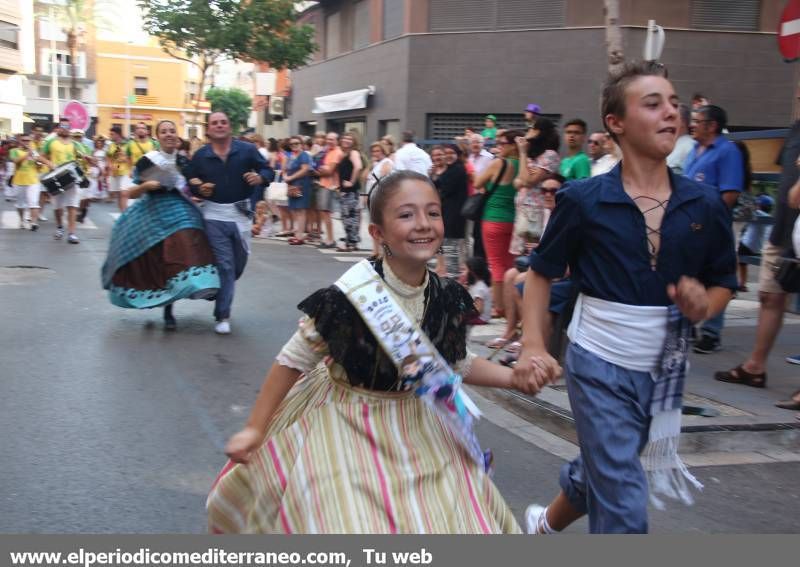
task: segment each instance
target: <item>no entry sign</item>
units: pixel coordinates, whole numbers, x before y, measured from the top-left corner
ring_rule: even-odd
[[[782,56],[788,61],[797,60],[800,56],[800,0],[789,0],[783,10],[777,30],[779,47]]]

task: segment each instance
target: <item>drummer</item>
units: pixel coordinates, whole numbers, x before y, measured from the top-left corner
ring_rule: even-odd
[[[71,244],[79,244],[80,240],[75,233],[77,214],[80,201],[79,187],[75,184],[68,189],[54,197],[54,204],[57,229],[53,236],[56,241],[64,238],[63,212],[65,207],[67,210],[67,230],[68,236],[67,241]],[[56,137],[46,141],[42,152],[56,167],[72,161],[76,161],[78,154],[75,143],[70,138],[70,132],[63,122],[56,126]]]

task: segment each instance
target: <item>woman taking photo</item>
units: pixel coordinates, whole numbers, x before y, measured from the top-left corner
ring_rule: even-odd
[[[336,248],[341,251],[356,251],[360,238],[360,208],[359,204],[360,182],[360,175],[364,167],[359,150],[356,133],[350,132],[341,136],[340,145],[344,157],[338,164],[337,169],[340,181],[339,195],[340,199],[341,217],[346,236],[345,247]]]
[[[483,212],[482,221],[482,239],[492,277],[492,292],[496,315],[503,316],[503,279],[505,272],[513,266],[514,257],[509,250],[514,223],[515,209],[514,200],[516,193],[513,182],[519,171],[519,154],[515,139],[522,136],[522,131],[510,130],[499,133],[496,142],[499,159],[493,160],[490,164],[478,177],[475,182],[476,189],[489,193]]]
[[[463,155],[460,148],[454,144],[445,145],[443,150],[445,169],[434,181],[442,202],[442,210],[444,225],[444,239],[442,245],[442,254],[437,256],[437,272],[440,276],[456,278],[460,275],[465,258],[465,247],[466,219],[460,214],[468,194],[467,185],[468,176],[462,159]]]
[[[102,285],[108,290],[111,303],[124,308],[145,309],[164,306],[164,322],[166,330],[174,330],[176,326],[171,304],[182,298],[201,299],[215,297],[220,284],[214,256],[206,236],[202,214],[182,193],[186,183],[181,171],[189,162],[177,153],[178,138],[175,123],[161,120],[155,128],[161,149],[148,152],[137,161],[133,175],[134,186],[127,190],[129,197],[139,199],[122,213],[113,227],[106,261],[102,269]]]
[[[303,139],[299,136],[294,136],[289,139],[291,155],[286,164],[286,174],[282,180],[289,185],[289,209],[292,215],[294,235],[289,240],[289,245],[300,245],[305,244],[306,228],[306,217],[311,199],[311,173],[312,159],[304,150]]]

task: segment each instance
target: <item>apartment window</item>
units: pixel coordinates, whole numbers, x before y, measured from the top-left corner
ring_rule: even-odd
[[[134,94],[138,96],[148,96],[148,77],[138,77],[138,76],[134,78]]]
[[[15,24],[0,20],[0,47],[4,47],[12,49],[18,49],[19,47],[18,43],[19,27]]]
[[[67,94],[69,91],[70,99],[79,100],[80,102],[82,95],[82,89],[77,88],[68,90],[66,86],[60,86],[58,89],[58,98],[61,100],[67,100]],[[41,98],[50,99],[52,95],[51,85],[38,85],[38,97]]]
[[[336,12],[327,16],[325,20],[325,53],[327,59],[340,53],[341,49],[341,31],[341,20],[340,13]]]
[[[404,27],[404,0],[384,0],[383,11],[383,39],[386,40],[402,35]]]
[[[72,58],[67,51],[55,51],[55,74],[60,77],[70,78],[73,74]],[[51,55],[50,49],[42,49],[40,53],[41,55],[41,71],[43,75],[49,75],[53,74]],[[86,78],[86,58],[85,53],[79,52],[76,59],[77,61],[76,69],[74,69],[77,78]]]
[[[67,42],[67,37],[63,30],[63,26],[57,22],[53,26],[45,15],[44,16],[39,17],[39,36],[41,40],[49,40],[53,39],[60,42]]]
[[[354,49],[357,49],[368,46],[370,42],[370,31],[371,26],[369,4],[370,0],[360,0],[354,4]]]
[[[738,30],[745,31],[758,31],[760,22],[760,0],[738,0],[734,2],[727,0],[693,0],[691,8],[691,27],[701,29]]]

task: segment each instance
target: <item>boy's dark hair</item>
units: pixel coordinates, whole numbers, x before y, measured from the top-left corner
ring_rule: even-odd
[[[571,125],[575,125],[580,127],[585,135],[588,130],[587,123],[583,120],[579,118],[575,118],[570,120],[564,124],[564,129]]]
[[[618,143],[618,138],[608,127],[605,121],[607,115],[612,114],[621,118],[625,116],[626,111],[625,102],[625,96],[627,88],[635,79],[645,76],[655,76],[667,78],[668,74],[666,67],[659,63],[651,61],[636,61],[626,63],[615,73],[610,74],[602,90],[601,103],[601,120],[614,141]]]
[[[473,285],[478,280],[484,281],[489,286],[491,286],[491,274],[487,262],[483,257],[477,256],[466,259],[466,265],[468,270],[467,275],[467,281],[469,285]]]
[[[368,205],[371,222],[381,226],[383,225],[383,210],[388,200],[399,188],[403,181],[410,180],[420,181],[429,185],[435,190],[435,187],[429,177],[411,170],[400,170],[391,173],[382,178],[373,188],[368,196]]]

